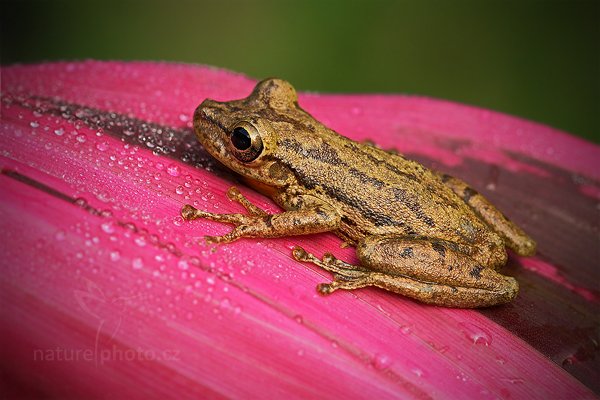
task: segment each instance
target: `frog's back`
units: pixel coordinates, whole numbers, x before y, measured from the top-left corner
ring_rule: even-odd
[[[416,235],[473,244],[479,236],[488,231],[484,223],[478,219],[474,212],[431,171],[418,163],[365,144],[357,143],[338,135],[327,141],[319,140],[299,142],[292,139],[285,139],[280,145],[292,151],[302,153],[302,159],[294,163],[293,168],[300,185],[324,198],[342,213],[342,225],[340,229],[344,236],[356,241],[367,235],[395,234],[400,235]]]

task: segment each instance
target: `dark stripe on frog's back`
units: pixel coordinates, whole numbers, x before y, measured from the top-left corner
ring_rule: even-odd
[[[384,233],[398,228],[406,234],[414,234],[435,226],[434,220],[421,209],[418,198],[403,188],[421,184],[421,178],[425,170],[422,166],[411,161],[400,159],[412,168],[405,174],[396,166],[379,159],[368,153],[364,146],[340,137],[340,146],[350,151],[343,153],[339,152],[332,146],[323,141],[318,148],[309,148],[293,138],[282,139],[278,144],[280,149],[289,151],[287,155],[285,151],[281,152],[279,161],[288,166],[293,172],[301,185],[312,190],[319,190],[326,196],[343,205],[344,212],[359,223],[361,218],[377,231]],[[417,226],[411,226],[405,221],[392,216],[401,214],[398,204],[405,206],[404,214],[412,214]],[[362,171],[374,171],[374,176]],[[354,167],[361,164],[361,170]],[[383,180],[376,176],[383,176]],[[344,180],[339,178],[348,177]]]
[[[285,148],[310,159],[314,161],[336,166],[338,168],[342,168],[350,174],[358,179],[362,184],[369,184],[379,189],[383,188],[385,184],[384,182],[361,171],[351,166],[346,162],[340,158],[337,151],[327,143],[323,142],[319,148],[313,149],[314,148],[308,149],[304,148],[301,143],[293,139],[284,139],[277,143],[281,147]]]

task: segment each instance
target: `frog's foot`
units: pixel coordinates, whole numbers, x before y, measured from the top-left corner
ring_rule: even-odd
[[[308,262],[312,263],[334,274],[334,280],[330,283],[322,283],[317,286],[317,290],[320,294],[325,295],[329,294],[338,289],[346,289],[348,290],[361,288],[367,286],[373,285],[370,272],[360,267],[345,262],[336,258],[330,253],[325,253],[322,260],[298,246],[293,249],[293,256],[297,261]]]
[[[322,260],[298,246],[293,249],[293,256],[297,261],[308,262],[312,263],[334,274],[334,280],[329,283],[321,283],[317,285],[317,291],[322,295],[328,295],[339,289],[351,290],[371,286],[377,285],[378,279],[382,274],[375,273],[362,267],[350,264],[336,258],[330,253],[325,253]]]
[[[268,213],[253,204],[235,187],[230,187],[227,193],[229,199],[242,205],[247,211],[249,215],[236,213],[232,214],[217,214],[199,210],[189,204],[184,206],[181,211],[182,217],[186,220],[192,220],[202,218],[214,221],[236,225],[236,227],[230,233],[220,236],[205,236],[206,241],[210,243],[224,243],[233,241],[243,236],[250,236],[253,230],[257,230],[257,226],[262,227],[268,217]]]
[[[230,232],[221,236],[204,236],[207,243],[224,243],[231,242],[243,236],[248,229],[248,225],[255,221],[256,217],[239,214],[215,214],[199,210],[189,205],[185,205],[181,212],[182,217],[187,220],[192,220],[200,218],[208,219],[214,221],[232,224],[237,226]]]
[[[442,182],[453,191],[467,204],[474,210],[476,214],[492,228],[497,233],[501,236],[506,246],[522,256],[530,256],[536,253],[536,242],[531,239],[525,232],[505,216],[488,200],[461,180],[452,176],[445,174],[437,174]]]
[[[188,204],[181,209],[181,216],[186,220],[192,220],[200,218],[208,219],[219,222],[238,224],[242,222],[247,216],[240,214],[215,214],[199,210]],[[253,204],[235,187],[230,187],[227,193],[229,199],[242,205],[248,212],[250,216],[263,217],[267,216],[269,214]]]
[[[182,217],[187,220],[202,218],[214,221],[231,224],[235,226],[233,230],[227,234],[220,236],[205,236],[206,241],[210,243],[228,243],[243,237],[254,237],[267,238],[303,234],[317,233],[334,230],[339,227],[340,218],[335,211],[331,209],[325,204],[317,204],[312,208],[288,211],[276,214],[270,214],[251,203],[235,188],[230,188],[227,195],[230,199],[239,203],[246,208],[249,214],[217,214],[199,210],[190,205],[185,205],[181,211]]]
[[[338,275],[331,283],[321,283],[317,285],[317,291],[322,295],[328,295],[339,289],[352,290],[374,285],[375,283],[372,278],[368,275],[362,277],[348,280],[344,279],[340,279]]]
[[[345,262],[336,258],[330,253],[325,253],[322,260],[321,260],[312,254],[306,251],[300,246],[297,246],[293,249],[292,254],[295,260],[303,262],[309,262],[314,264],[345,279],[349,279],[358,278],[364,276],[368,271],[360,267]]]

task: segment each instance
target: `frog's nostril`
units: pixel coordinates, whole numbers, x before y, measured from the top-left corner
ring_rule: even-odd
[[[205,107],[201,109],[202,114],[207,117],[211,117],[214,116],[214,112],[209,108],[207,108]]]
[[[216,116],[215,109],[209,106],[205,105],[205,101],[196,109],[196,114],[198,117],[206,119],[207,118],[211,120]]]

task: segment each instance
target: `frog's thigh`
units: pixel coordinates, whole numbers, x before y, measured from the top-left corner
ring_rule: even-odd
[[[371,236],[360,241],[357,248],[357,254],[363,266],[375,272],[372,277],[374,285],[415,298],[425,302],[449,306],[466,307],[486,306],[508,302],[514,298],[519,290],[516,279],[502,275],[491,269],[478,264],[475,260],[464,254],[454,250],[440,242],[425,239],[390,236]]]
[[[475,211],[480,218],[502,237],[506,245],[518,254],[526,256],[535,254],[536,243],[523,231],[515,224],[508,219],[488,200],[461,180],[446,174],[439,174],[440,178],[444,184],[448,187]]]

